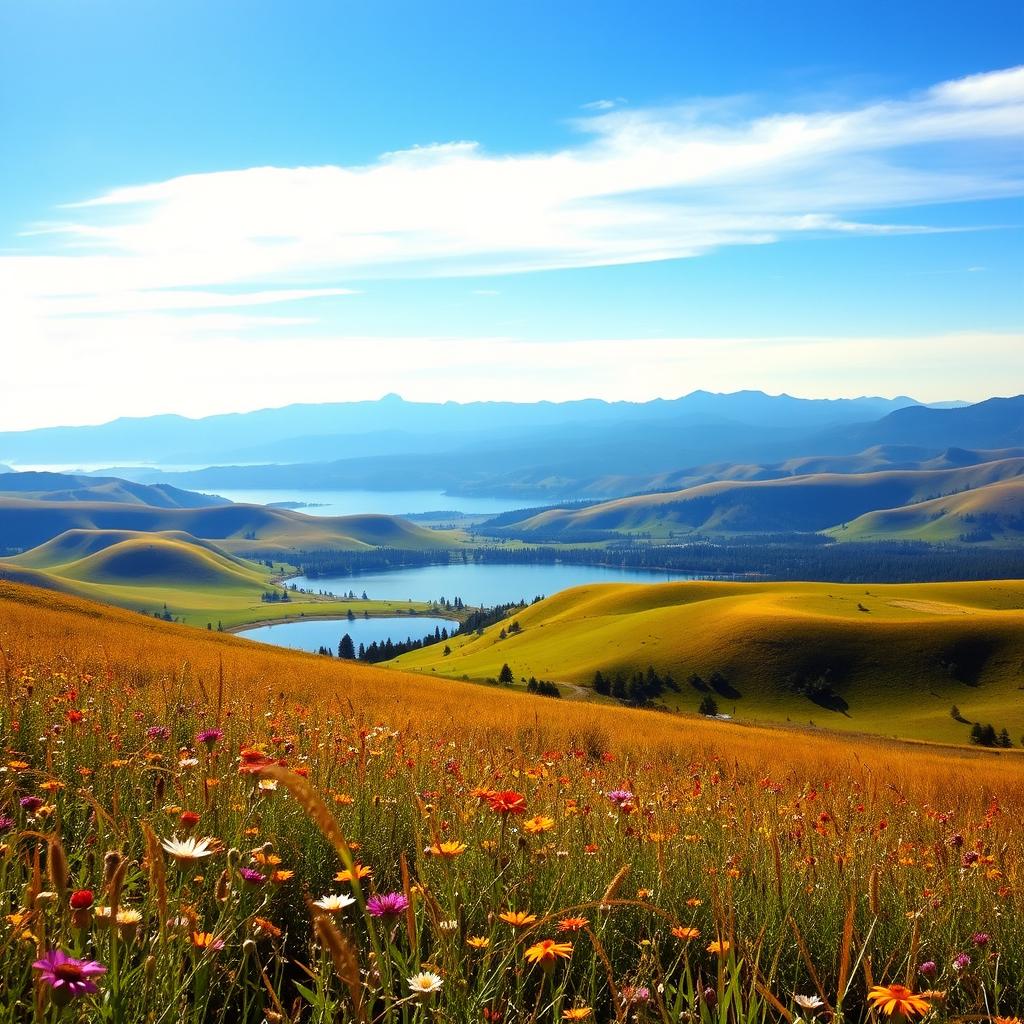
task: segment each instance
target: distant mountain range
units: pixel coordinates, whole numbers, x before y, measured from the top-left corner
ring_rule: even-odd
[[[135,504],[161,508],[196,508],[232,504],[225,499],[215,495],[195,493],[165,484],[145,485],[114,477],[65,474],[46,472],[20,472],[0,472],[0,498],[13,498],[32,501],[71,502],[105,502]]]

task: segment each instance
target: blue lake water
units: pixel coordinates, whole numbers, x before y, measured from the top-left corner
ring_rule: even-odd
[[[592,583],[651,583],[702,578],[692,574],[561,564],[485,564],[440,565],[313,579],[298,577],[288,580],[302,589],[342,594],[354,591],[358,597],[365,591],[371,600],[430,601],[443,597],[452,602],[457,596],[470,606],[486,606],[532,600],[538,595],[549,596],[570,587]]]
[[[420,639],[437,629],[447,629],[450,634],[458,629],[458,623],[451,620],[424,616],[391,616],[363,619],[357,617],[353,622],[346,619],[309,619],[277,623],[240,631],[237,635],[273,645],[315,652],[323,645],[336,653],[340,639],[347,633],[352,639],[356,650],[362,644],[381,643],[390,638],[393,642],[404,641],[408,638]]]
[[[527,500],[489,497],[450,497],[439,491],[420,491],[312,490],[256,489],[241,490],[209,488],[220,495],[236,503],[271,504],[286,502],[300,502],[309,506],[298,509],[304,514],[319,516],[335,516],[374,513],[400,516],[440,511],[458,511],[468,514],[497,514],[501,512],[548,502],[531,502]]]

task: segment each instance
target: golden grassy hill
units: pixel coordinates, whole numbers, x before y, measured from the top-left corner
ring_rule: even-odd
[[[706,682],[717,672],[725,681],[714,695],[722,711],[746,720],[810,722],[833,729],[966,743],[969,727],[950,718],[950,706],[956,703],[967,718],[1008,728],[1016,743],[1024,732],[1024,583],[1017,580],[979,583],[875,585],[800,583],[690,583],[595,585],[566,590],[515,615],[522,631],[499,639],[512,620],[491,627],[481,636],[454,637],[448,657],[438,645],[397,658],[396,667],[479,680],[497,677],[503,664],[509,665],[517,681],[529,677],[590,688],[596,672],[629,676],[652,665],[660,675],[671,674],[682,688],[663,697],[667,705],[695,711],[704,692],[687,681],[695,673]]]
[[[913,540],[937,543],[957,542],[964,535],[980,542],[990,541],[1002,544],[1014,544],[1024,541],[1024,479],[1015,478],[952,495],[901,507],[870,512],[841,527],[831,529],[827,532],[840,541]]]

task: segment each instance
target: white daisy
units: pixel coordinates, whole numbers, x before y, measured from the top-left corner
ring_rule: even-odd
[[[339,913],[355,903],[355,899],[347,894],[328,894],[313,902],[314,906],[328,913],[335,914]]]
[[[165,852],[169,854],[179,866],[185,866],[206,857],[211,856],[214,852],[214,840],[208,837],[200,839],[189,837],[181,840],[175,836],[169,839],[162,840],[161,845]]]
[[[440,976],[432,972],[420,972],[407,979],[410,988],[414,994],[424,996],[429,995],[441,989],[443,983]]]

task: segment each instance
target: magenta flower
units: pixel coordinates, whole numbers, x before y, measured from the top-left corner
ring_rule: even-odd
[[[918,968],[920,974],[928,979],[933,979],[937,976],[938,972],[937,964],[933,961],[925,961]]]
[[[196,739],[197,743],[201,743],[206,744],[210,748],[223,737],[223,731],[219,729],[214,728],[200,731],[197,735]]]
[[[4,814],[0,814],[0,833],[6,832],[15,825],[14,819]]]
[[[620,807],[624,804],[630,803],[634,800],[634,795],[631,791],[623,789],[609,791],[605,795],[610,801]]]
[[[35,813],[44,803],[43,799],[34,795],[31,795],[20,798],[19,805],[29,813]]]
[[[408,898],[401,892],[393,892],[384,894],[371,896],[367,901],[367,909],[373,917],[391,918],[396,917],[407,909],[409,905]]]
[[[973,935],[972,942],[979,948],[988,945],[991,939],[990,935],[987,933],[980,932]]]
[[[961,952],[954,957],[952,962],[954,969],[958,972],[962,972],[971,966],[971,958],[965,953]]]
[[[261,885],[266,882],[267,876],[254,869],[246,867],[239,868],[239,873],[245,883],[254,886]]]
[[[171,734],[169,728],[165,726],[153,726],[147,729],[147,737],[154,740],[168,740]]]
[[[82,961],[69,956],[58,948],[47,952],[43,958],[33,963],[33,968],[40,972],[40,980],[52,988],[54,1001],[63,1004],[69,1002],[71,998],[83,995],[96,993],[98,988],[92,978],[106,973],[107,968],[96,961]]]

